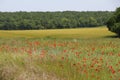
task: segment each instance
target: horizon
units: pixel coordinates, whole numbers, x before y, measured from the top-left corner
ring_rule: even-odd
[[[83,12],[92,11],[115,11],[117,7],[118,8],[120,5],[120,1],[116,0],[99,0],[101,1],[96,0],[86,1],[88,0],[81,1],[83,0],[77,0],[73,1],[69,0],[70,1],[66,0],[57,1],[55,0],[51,1],[45,0],[44,1],[40,0],[33,0],[35,1],[29,0],[29,2],[26,0],[27,1],[21,0],[22,1],[10,0],[1,0],[0,3],[0,12],[21,12],[19,11],[26,12],[56,12],[71,11]]]
[[[2,13],[6,12],[10,13],[19,12],[54,12],[52,13],[57,12],[116,12],[114,11],[73,11],[68,10],[64,11],[0,11],[0,12],[4,12]]]

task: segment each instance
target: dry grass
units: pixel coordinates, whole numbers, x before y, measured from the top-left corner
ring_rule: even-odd
[[[109,36],[114,36],[115,34],[109,31],[108,31],[106,27],[98,27],[96,28],[84,28],[70,29],[56,29],[52,30],[54,29],[50,30],[29,30],[21,31],[22,30],[13,31],[15,30],[11,31],[0,31],[0,37],[3,38],[12,38],[16,37],[31,38],[78,38],[82,39],[85,38],[83,39],[92,38],[99,38]]]
[[[36,59],[33,55],[32,57],[28,55],[19,54],[17,55],[13,54],[9,53],[11,54],[1,54],[0,56],[2,56],[1,60],[0,61],[1,62],[0,65],[0,80],[64,80],[62,79],[61,79],[58,77],[53,73],[49,73],[45,70],[41,68],[41,67],[34,63],[38,62],[37,61],[39,57],[36,57]]]

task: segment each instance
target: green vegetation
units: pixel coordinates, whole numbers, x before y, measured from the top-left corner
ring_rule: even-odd
[[[120,7],[116,9],[116,11],[110,19],[108,20],[107,25],[108,29],[111,31],[116,33],[116,35],[117,33],[120,38]]]
[[[120,48],[119,50],[120,44],[120,39],[111,37],[111,36],[115,36],[115,34],[111,32],[108,31],[106,27],[99,27],[95,28],[88,28],[72,29],[68,29],[40,30],[31,30],[19,31],[21,30],[13,31],[3,31],[5,30],[0,31],[0,80],[119,80],[120,78],[119,73],[120,75]]]
[[[86,27],[90,27],[101,26],[106,25],[107,20],[108,20],[113,13],[113,12],[102,11],[94,12],[90,11],[92,12],[81,12],[69,11],[65,11],[63,12],[0,12],[0,29],[3,30],[25,30],[42,29],[54,29],[71,28],[75,28]]]

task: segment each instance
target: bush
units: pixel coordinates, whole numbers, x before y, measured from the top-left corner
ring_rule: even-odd
[[[111,31],[116,33],[116,35],[117,33],[120,38],[120,6],[119,9],[118,7],[112,17],[108,20],[107,25],[108,29]]]

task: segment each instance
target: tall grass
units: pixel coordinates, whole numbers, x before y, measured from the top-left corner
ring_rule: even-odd
[[[18,40],[12,39],[6,42],[6,38],[4,41],[4,38],[0,44],[0,79],[3,80],[52,80],[119,80],[120,78],[119,76],[120,72],[120,48],[119,50],[120,44],[119,39],[115,38],[117,39],[83,39],[85,40],[78,39],[74,40],[70,39],[71,40],[55,39],[28,39]]]
[[[87,29],[89,28],[79,29],[74,29],[66,30],[68,29],[60,30],[36,31],[1,31],[0,34],[1,35],[0,42],[0,80],[119,80],[120,78],[119,73],[120,75],[120,39],[118,38],[106,37],[109,36],[114,36],[115,34],[108,32],[106,28],[102,27],[103,28],[93,28]],[[40,35],[45,35],[43,36]],[[54,36],[56,35],[57,37]],[[70,36],[67,35],[72,35]],[[20,37],[25,37],[23,38]],[[48,37],[46,38],[43,37]]]

